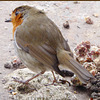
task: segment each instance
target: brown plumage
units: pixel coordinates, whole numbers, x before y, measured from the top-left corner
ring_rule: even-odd
[[[64,73],[59,69],[59,65],[63,65],[64,69],[67,68],[71,69],[79,78],[83,83],[85,83],[89,81],[89,80],[93,78],[93,76],[84,68],[76,61],[73,59],[72,54],[70,50],[69,46],[63,37],[60,31],[56,25],[45,15],[45,13],[40,10],[37,9],[29,6],[21,6],[17,8],[12,12],[11,20],[13,24],[14,43],[15,45],[16,51],[21,60],[25,63],[27,67],[33,71],[40,72],[42,71],[53,70],[55,71],[62,76],[65,77]]]

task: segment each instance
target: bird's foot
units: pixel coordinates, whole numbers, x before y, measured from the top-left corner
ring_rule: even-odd
[[[18,80],[20,79],[16,77],[12,77],[13,79],[13,81],[24,84],[28,84],[29,81],[28,80],[24,81],[25,80]]]
[[[71,85],[71,83],[69,81],[61,79],[59,79],[59,83],[65,84],[68,83],[69,85],[70,87]]]
[[[71,85],[71,83],[69,81],[65,80],[59,79],[59,81],[55,80],[53,80],[53,82],[49,84],[47,84],[44,86],[55,85],[55,86],[60,83],[62,84],[66,84],[67,82],[70,87]]]
[[[56,80],[58,79],[54,79],[52,83],[44,85],[46,86],[53,85],[57,85],[57,83],[61,83]]]

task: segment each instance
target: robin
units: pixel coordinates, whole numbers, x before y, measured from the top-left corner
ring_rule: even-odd
[[[53,71],[54,71],[59,74],[63,77],[65,77],[68,75],[67,72],[72,74],[69,75],[73,76],[73,73],[70,72],[66,70],[66,71],[60,69],[59,66],[62,66],[62,68],[66,69],[68,68],[72,70],[78,77],[83,84],[85,84],[94,78],[91,74],[76,61],[73,58],[72,53],[67,42],[62,35],[60,31],[53,21],[50,20],[43,11],[39,10],[34,7],[32,7],[25,5],[26,6],[22,6],[18,7],[12,12],[10,20],[6,20],[5,22],[12,22],[13,26],[13,30],[14,44],[18,56],[27,67],[33,71],[38,73],[37,75],[26,81],[23,83],[27,83],[32,79],[44,73],[44,72],[49,70],[52,71],[54,77],[54,81],[56,80]],[[20,82],[22,82],[21,80]]]

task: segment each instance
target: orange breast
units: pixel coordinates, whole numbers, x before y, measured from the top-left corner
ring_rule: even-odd
[[[12,13],[11,20],[12,18],[13,30],[13,36],[14,38],[14,33],[17,27],[22,24],[23,20],[21,16],[21,14],[20,14],[16,16],[15,17],[15,13]]]

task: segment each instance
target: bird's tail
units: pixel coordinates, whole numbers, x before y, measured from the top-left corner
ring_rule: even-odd
[[[85,68],[80,65],[82,64],[80,64],[70,56],[70,52],[69,52],[61,49],[57,51],[57,56],[59,63],[72,70],[78,77],[83,84],[85,84],[90,80],[94,78],[93,75],[88,72]]]

